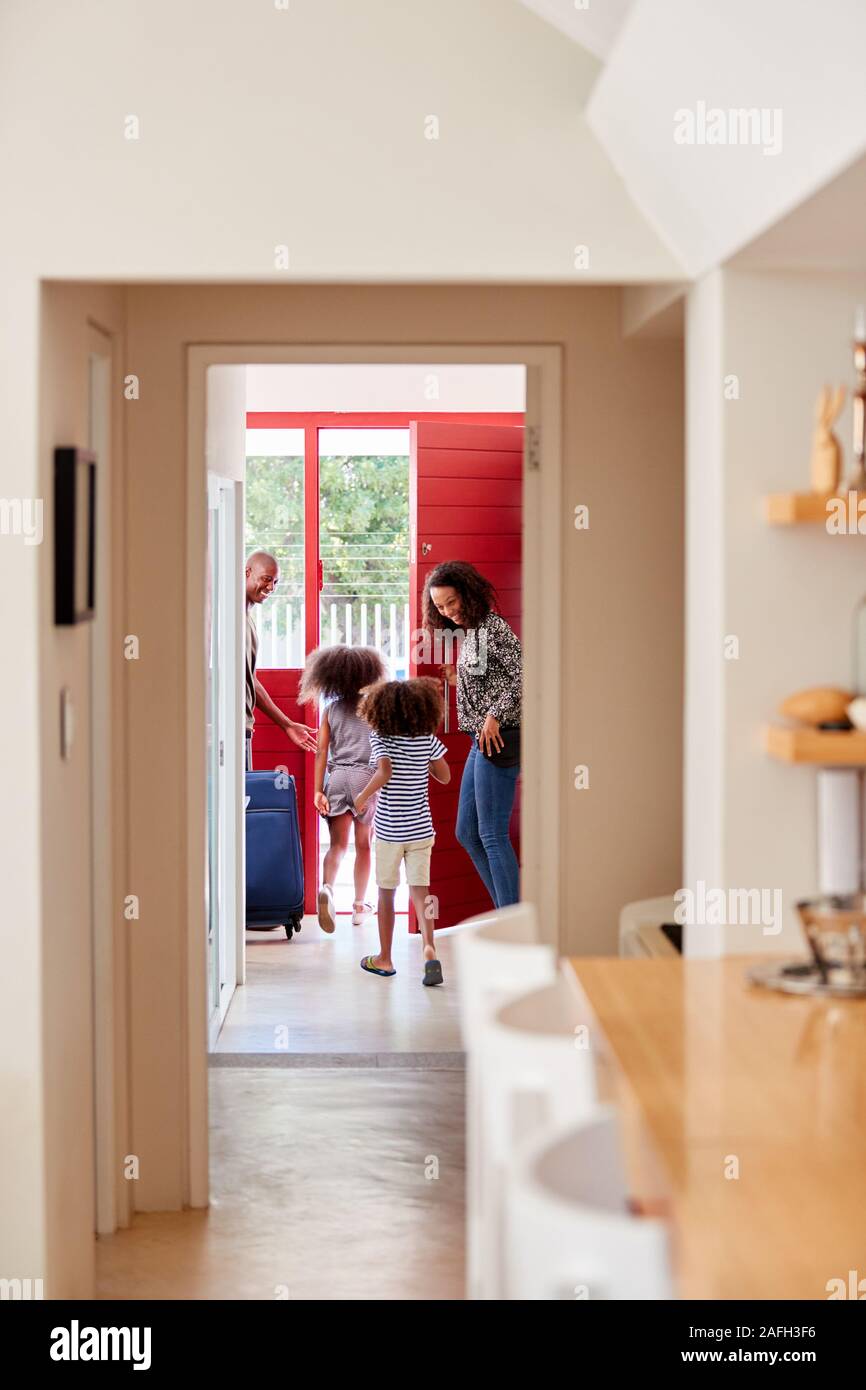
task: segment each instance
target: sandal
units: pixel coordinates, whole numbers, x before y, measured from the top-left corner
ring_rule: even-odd
[[[441,985],[444,981],[441,964],[438,959],[433,959],[425,962],[424,974],[422,982],[425,986]]]
[[[352,906],[352,923],[353,927],[364,925],[367,918],[374,912],[374,908],[372,904],[367,902],[359,902],[355,901]]]
[[[396,971],[392,969],[390,971],[377,967],[372,964],[374,957],[371,955],[363,958],[360,963],[362,969],[366,971],[380,976],[387,977],[396,975]]]

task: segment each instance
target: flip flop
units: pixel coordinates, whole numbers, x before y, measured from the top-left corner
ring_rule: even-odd
[[[425,962],[424,976],[422,982],[426,986],[431,986],[443,984],[443,974],[441,964],[438,959],[433,959]]]
[[[374,958],[373,956],[366,956],[360,962],[361,968],[366,971],[380,976],[387,977],[396,975],[396,970],[384,970],[371,964]]]

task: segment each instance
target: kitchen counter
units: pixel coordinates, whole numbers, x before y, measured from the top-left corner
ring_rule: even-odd
[[[569,962],[589,1025],[602,1095],[619,1105],[636,1198],[645,1210],[667,1212],[673,1223],[678,1294],[684,1299],[827,1299],[829,1280],[864,1279],[862,1296],[866,1296],[866,1000],[830,1000],[786,996],[747,985],[745,971],[766,956],[717,960],[576,958]]]

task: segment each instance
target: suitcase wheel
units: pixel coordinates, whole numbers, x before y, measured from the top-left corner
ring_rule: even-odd
[[[287,939],[291,940],[293,933],[293,925],[290,923],[285,923],[285,930]]]

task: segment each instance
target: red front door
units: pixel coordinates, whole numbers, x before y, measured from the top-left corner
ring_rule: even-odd
[[[521,576],[523,427],[419,422],[410,427],[410,611],[412,632],[417,634],[423,626],[421,597],[426,576],[444,560],[464,560],[473,564],[498,588],[499,610],[517,633],[521,634]],[[446,788],[431,780],[430,801],[436,835],[432,859],[430,892],[438,899],[437,927],[452,925],[491,907],[490,899],[466,851],[456,842],[455,829],[460,782],[471,738],[457,731],[455,691],[448,687],[448,713],[440,734],[447,747],[452,779]],[[439,655],[422,650],[416,638],[410,664],[410,674],[438,676]],[[516,845],[518,805],[516,800],[511,832]],[[410,930],[418,929],[410,909]]]

